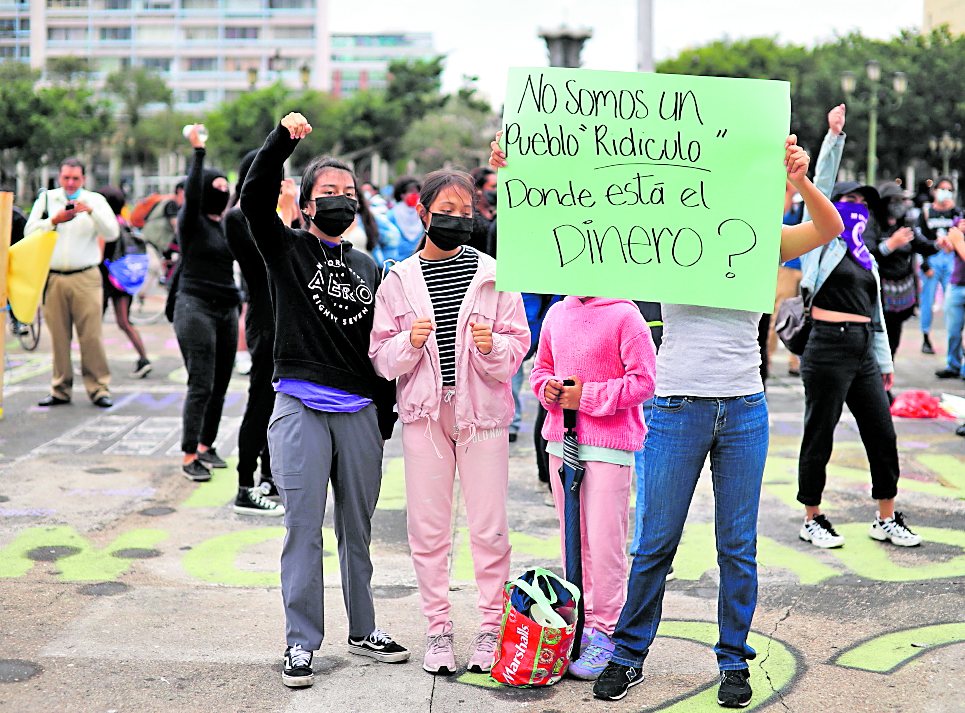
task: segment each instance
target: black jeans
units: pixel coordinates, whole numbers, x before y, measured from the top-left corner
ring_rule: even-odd
[[[826,481],[826,467],[832,452],[834,431],[846,402],[855,419],[870,465],[872,484],[872,498],[879,500],[894,498],[897,492],[899,469],[896,435],[880,370],[873,353],[874,330],[870,323],[838,323],[815,321],[801,361],[801,374],[805,390],[804,430],[799,459],[799,488],[797,500],[807,506],[819,506]]]
[[[196,453],[199,442],[210,447],[215,441],[222,414],[225,395],[230,379],[237,349],[238,333],[238,306],[220,307],[192,295],[181,292],[176,299],[173,324],[188,375],[187,392],[183,408],[182,449],[183,453]]]
[[[275,399],[275,393],[272,385],[273,367],[273,351],[274,329],[257,330],[246,324],[246,339],[251,357],[251,366],[247,405],[239,430],[238,443],[238,487],[252,487],[254,483],[254,474],[261,456],[261,472],[264,479],[271,479],[269,450],[267,446],[267,431]]]

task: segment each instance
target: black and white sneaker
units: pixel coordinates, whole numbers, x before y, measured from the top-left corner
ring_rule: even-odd
[[[642,671],[634,667],[622,665],[611,660],[602,671],[593,686],[593,693],[596,698],[607,700],[619,700],[625,697],[629,688],[642,682],[643,678]]]
[[[198,460],[210,468],[227,468],[228,466],[226,462],[218,455],[214,447],[211,447],[204,451],[198,451]]]
[[[211,475],[209,470],[196,458],[186,464],[182,465],[182,474],[189,480],[196,482],[206,482],[211,480]]]
[[[902,512],[895,512],[892,518],[880,519],[880,513],[876,513],[876,518],[869,530],[869,536],[873,539],[880,541],[888,540],[893,544],[898,546],[911,547],[921,545],[922,537],[910,530],[905,523]]]
[[[287,647],[284,656],[284,663],[282,675],[282,680],[285,685],[292,688],[312,686],[314,677],[312,666],[313,652],[304,650],[300,645]]]
[[[372,633],[360,639],[356,639],[350,636],[348,640],[348,649],[350,653],[367,656],[382,662],[396,663],[408,660],[410,653],[407,649],[398,644],[386,633],[376,628]]]
[[[743,708],[749,704],[752,696],[752,691],[749,681],[749,670],[745,669],[733,670],[719,671],[720,681],[717,701],[720,706],[730,708]]]
[[[264,496],[270,498],[275,498],[279,497],[279,492],[273,480],[270,476],[262,476],[262,477],[257,487],[261,490]]]
[[[149,360],[145,358],[139,358],[134,370],[130,375],[133,378],[144,378],[152,370],[152,366]]]
[[[285,510],[283,506],[265,497],[261,486],[249,488],[243,487],[239,489],[233,507],[235,513],[247,515],[280,516],[284,514]]]
[[[823,514],[816,514],[813,519],[808,520],[803,524],[799,533],[799,538],[804,541],[809,542],[813,545],[820,548],[835,548],[843,546],[845,538],[837,533],[830,522]]]

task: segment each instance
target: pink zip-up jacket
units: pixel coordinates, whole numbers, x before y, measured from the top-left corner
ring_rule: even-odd
[[[550,308],[543,323],[539,346],[530,378],[531,387],[548,412],[541,432],[546,441],[563,441],[563,412],[559,404],[546,404],[544,392],[546,383],[553,378],[560,381],[576,375],[583,383],[576,425],[579,444],[637,452],[642,446],[646,433],[641,404],[653,396],[655,387],[656,352],[649,328],[635,304],[631,301],[602,298],[585,298],[585,302],[578,297],[569,296]]]
[[[495,260],[480,252],[477,269],[458,314],[456,342],[455,426],[460,430],[472,427],[483,430],[507,427],[512,422],[514,407],[510,383],[529,347],[531,339],[521,294],[513,292],[497,292],[495,288]],[[376,372],[385,379],[398,379],[397,404],[400,420],[407,424],[425,417],[438,421],[442,399],[442,380],[437,342],[434,331],[421,348],[414,348],[410,341],[411,326],[416,319],[427,317],[435,319],[429,294],[417,254],[394,265],[377,291],[369,354]],[[488,325],[492,328],[492,350],[484,355],[475,347],[469,322]]]

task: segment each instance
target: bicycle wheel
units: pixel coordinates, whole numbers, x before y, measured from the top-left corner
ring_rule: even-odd
[[[33,351],[38,346],[40,338],[42,320],[41,313],[41,307],[38,307],[35,320],[28,325],[24,325],[27,329],[17,334],[18,339],[22,347],[28,351]]]
[[[164,315],[168,292],[167,284],[161,279],[166,277],[164,269],[164,262],[154,246],[148,242],[147,249],[149,260],[149,266],[147,275],[141,289],[132,298],[129,310],[129,321],[136,325],[145,325],[155,323]]]

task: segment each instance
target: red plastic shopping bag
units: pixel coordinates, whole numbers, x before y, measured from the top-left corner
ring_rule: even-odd
[[[895,399],[890,409],[892,416],[910,418],[952,418],[950,414],[940,407],[940,399],[932,396],[928,391],[915,390],[902,393]]]
[[[548,570],[536,569],[527,572],[518,579],[505,585],[503,615],[491,676],[496,681],[515,686],[538,686],[555,684],[563,675],[569,663],[574,639],[577,610],[580,594],[577,587]]]

